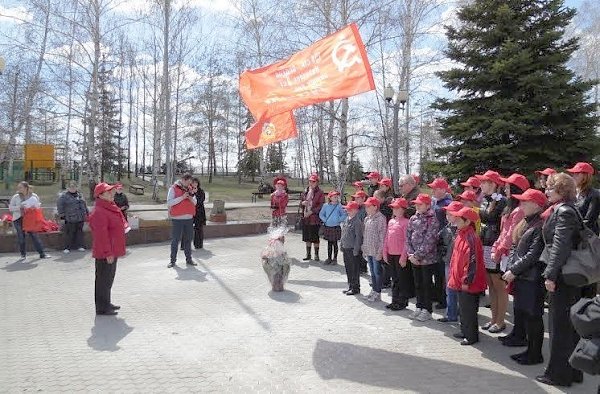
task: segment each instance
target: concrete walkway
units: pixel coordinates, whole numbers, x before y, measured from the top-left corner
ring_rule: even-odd
[[[595,393],[599,378],[586,376],[584,384],[563,390],[537,384],[533,378],[543,371],[543,366],[519,366],[508,357],[519,350],[502,347],[494,334],[481,332],[481,342],[473,347],[462,347],[452,336],[458,327],[433,321],[418,323],[406,318],[411,311],[389,312],[382,303],[370,304],[362,297],[347,297],[340,291],[347,286],[342,267],[294,261],[285,293],[271,293],[258,256],[266,243],[265,235],[212,240],[205,242],[206,250],[193,252],[198,267],[184,267],[181,252],[178,269],[167,269],[169,247],[166,243],[131,247],[127,256],[119,260],[113,291],[113,302],[123,307],[117,317],[95,316],[93,294],[94,267],[89,253],[56,254],[52,259],[15,262],[15,255],[0,255],[0,392],[122,392],[126,393],[257,392],[373,393],[378,392],[475,393]],[[305,250],[298,234],[289,234],[285,242],[291,256],[301,257]],[[480,324],[489,320],[489,309],[480,308]],[[362,277],[362,292],[368,293],[368,278]],[[388,303],[391,297],[386,293],[383,298]]]

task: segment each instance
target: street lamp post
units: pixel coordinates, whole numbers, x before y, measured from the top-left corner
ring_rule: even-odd
[[[384,89],[384,97],[387,103],[393,110],[393,142],[392,140],[393,172],[392,177],[394,190],[398,190],[399,170],[399,116],[400,110],[404,110],[408,99],[408,91],[405,89],[401,89],[396,93],[390,84]],[[407,139],[406,144],[409,143]]]

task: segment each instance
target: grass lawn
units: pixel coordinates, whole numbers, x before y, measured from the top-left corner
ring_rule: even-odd
[[[236,176],[221,176],[213,177],[212,183],[208,183],[208,176],[200,177],[202,188],[209,193],[209,202],[218,199],[228,202],[251,202],[251,193],[258,190],[259,181],[257,177],[255,183],[245,178],[240,185]],[[157,203],[152,200],[152,187],[149,181],[149,176],[144,180],[132,177],[131,181],[127,179],[122,179],[121,182],[124,186],[124,190],[128,197],[131,204],[163,204],[166,199],[167,190],[164,188],[159,188],[159,197],[162,202]],[[60,183],[56,183],[51,185],[38,185],[34,186],[34,192],[38,194],[45,207],[54,204],[57,199],[60,192]],[[145,190],[144,195],[136,195],[129,193],[129,184],[137,184],[145,186]],[[16,184],[12,185],[7,189],[5,184],[0,184],[0,196],[12,196],[15,192]],[[288,189],[297,191],[304,189],[299,179],[293,179],[289,181]],[[84,179],[81,190],[87,198],[89,194],[87,184],[87,179]],[[326,192],[332,189],[332,185],[324,184],[320,187]]]

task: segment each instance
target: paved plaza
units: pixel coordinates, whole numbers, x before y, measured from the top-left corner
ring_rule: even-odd
[[[370,304],[361,297],[346,296],[341,292],[346,286],[343,266],[325,267],[316,263],[294,262],[286,292],[272,294],[258,257],[266,239],[265,235],[249,237],[209,240],[205,244],[206,250],[193,252],[199,267],[186,268],[181,253],[178,269],[167,269],[169,250],[167,243],[130,247],[127,256],[119,261],[113,292],[113,302],[123,307],[117,317],[95,316],[93,301],[93,263],[89,252],[65,255],[55,251],[52,259],[17,262],[15,255],[0,255],[0,392],[173,392],[337,392],[524,393],[564,392],[575,393],[595,393],[599,378],[587,376],[585,383],[562,391],[537,384],[532,378],[543,371],[543,366],[519,366],[508,357],[517,350],[502,347],[492,334],[482,334],[480,343],[473,347],[462,347],[452,336],[457,328],[434,321],[419,323],[406,318],[410,311],[388,312],[382,303]],[[290,233],[285,241],[290,255],[301,258],[305,250],[298,235]],[[368,293],[368,277],[362,277],[362,292]],[[489,310],[481,308],[481,324],[486,321]],[[382,299],[390,301],[387,292]]]

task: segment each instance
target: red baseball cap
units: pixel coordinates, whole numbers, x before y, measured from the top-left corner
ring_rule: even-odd
[[[367,176],[367,178],[371,179],[375,179],[380,180],[381,178],[381,174],[379,172],[373,171],[374,172],[370,172]]]
[[[530,201],[535,203],[541,207],[546,207],[548,200],[544,192],[534,189],[529,188],[522,194],[518,194],[511,196],[520,201]]]
[[[535,171],[535,174],[539,176],[543,175],[548,176],[549,176],[558,172],[555,169],[551,168],[547,168],[541,171]]]
[[[431,201],[431,196],[427,194],[422,193],[418,195],[416,199],[412,201],[412,202],[416,204],[420,204],[431,205],[432,199]]]
[[[103,193],[111,190],[117,187],[117,184],[111,185],[108,184],[104,182],[97,184],[94,189],[94,197],[96,198]]]
[[[460,184],[463,186],[468,186],[476,188],[478,188],[481,186],[481,182],[475,177],[469,177],[467,181]]]
[[[389,207],[394,208],[404,208],[404,209],[408,208],[408,202],[406,199],[402,198],[396,198],[392,200],[392,201],[389,205]]]
[[[352,184],[355,188],[360,188],[361,190],[364,186],[362,182],[361,181],[357,181]]]
[[[574,167],[570,169],[567,169],[568,172],[573,173],[581,173],[592,174],[596,173],[592,165],[588,163],[582,162],[577,162]]]
[[[505,183],[508,183],[514,185],[518,187],[522,190],[524,191],[530,188],[530,184],[526,177],[520,174],[516,173],[512,174],[507,178],[502,178],[504,177],[499,178]]]
[[[444,178],[436,178],[433,182],[428,184],[429,187],[433,189],[443,189],[447,190],[449,187],[449,186],[447,182]]]
[[[286,182],[283,180],[281,179],[277,181],[276,184],[280,184],[284,186],[286,186]]]
[[[317,174],[313,174],[309,177],[309,181],[314,182],[319,182],[319,178]]]
[[[362,190],[360,190],[350,197],[356,198],[361,197],[366,199],[368,197],[367,193]]]
[[[482,175],[475,175],[476,178],[481,181],[490,181],[496,183],[497,185],[501,185],[504,183],[503,182],[499,173],[495,171],[489,170]]]
[[[392,185],[392,180],[389,178],[384,178],[379,181],[379,185],[383,185],[389,187],[393,186]]]
[[[473,223],[477,222],[479,219],[479,215],[476,211],[471,208],[467,207],[463,207],[458,211],[449,211],[450,214],[456,217],[459,217],[468,220]]]
[[[464,191],[464,192],[458,196],[459,199],[464,200],[470,201],[474,202],[477,201],[477,196],[475,192],[471,190]]]
[[[340,192],[333,190],[328,193],[327,198],[330,198],[335,196],[339,196],[340,194]]]
[[[351,210],[356,210],[360,209],[360,205],[357,202],[353,201],[349,201],[345,207],[344,205],[344,207],[346,211]]]
[[[421,177],[417,174],[413,174],[411,175],[413,179],[417,185],[420,184],[421,180]]]
[[[377,198],[373,197],[369,197],[365,202],[364,204],[378,207],[380,206],[380,202]]]
[[[442,209],[447,211],[448,212],[457,212],[465,206],[460,202],[456,201],[452,201],[448,206],[442,208]]]

